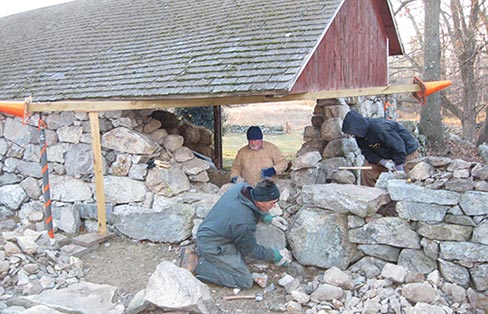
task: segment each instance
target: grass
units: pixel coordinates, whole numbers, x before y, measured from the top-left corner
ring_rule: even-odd
[[[296,159],[296,154],[303,144],[303,130],[292,130],[287,133],[279,135],[264,134],[264,140],[272,143],[278,146],[287,160],[292,161]],[[230,169],[233,161],[239,149],[247,144],[246,134],[243,134],[230,133],[223,136],[223,165],[224,169]]]

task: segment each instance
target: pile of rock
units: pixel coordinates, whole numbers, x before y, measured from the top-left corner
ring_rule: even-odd
[[[390,173],[384,173],[377,183],[384,188],[371,188],[349,184],[304,184],[296,201],[303,206],[298,208],[286,237],[293,250],[293,254],[302,264],[323,267],[335,266],[344,269],[348,268],[371,277],[379,274],[386,262],[397,263],[410,271],[426,274],[438,269],[445,280],[457,284],[466,288],[470,286],[479,291],[488,291],[488,260],[487,252],[488,212],[485,205],[488,200],[488,193],[483,191],[464,190],[443,181],[446,186],[451,186],[459,192],[445,189],[433,189],[425,185],[431,177],[422,176],[428,172],[424,169],[431,169],[434,176],[434,168],[427,161],[437,165],[441,164],[450,171],[439,172],[443,178],[471,174],[478,182],[472,186],[483,187],[487,181],[481,180],[485,166],[480,164],[473,165],[464,161],[430,157],[425,159],[418,160],[411,173],[414,182],[410,179],[395,179]],[[320,171],[319,166],[323,163],[316,152],[310,152],[297,159],[298,163],[293,165],[300,172]],[[393,209],[393,217],[384,217],[378,214],[384,206]],[[303,180],[311,178],[302,175]],[[320,243],[313,247],[312,242]]]
[[[488,166],[477,162],[469,162],[458,159],[453,160],[446,157],[432,157],[430,156],[413,160],[407,164],[407,168],[412,169],[409,173],[409,178],[417,184],[433,189],[443,189],[458,192],[464,192],[472,190],[484,191],[488,191]]]
[[[376,278],[367,278],[356,273],[341,270],[335,267],[330,268],[309,282],[304,282],[299,276],[293,277],[287,274],[279,280],[279,284],[285,288],[287,303],[274,305],[273,309],[285,311],[289,313],[324,314],[342,313],[346,314],[361,313],[437,313],[441,314],[462,313],[476,313],[488,310],[488,298],[470,288],[466,289],[455,284],[444,282],[438,272],[434,271],[426,276],[418,273],[411,273],[401,266],[387,263]]]
[[[1,224],[2,233],[0,239],[0,299],[4,300],[17,295],[27,295],[36,294],[47,289],[59,289],[79,282],[85,274],[85,270],[81,261],[77,256],[88,249],[72,243],[70,239],[58,233],[54,239],[49,238],[46,232],[38,232],[17,224],[12,220],[3,220]]]

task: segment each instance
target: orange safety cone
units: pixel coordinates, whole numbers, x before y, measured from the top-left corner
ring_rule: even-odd
[[[4,113],[13,115],[22,118],[24,124],[29,115],[28,114],[27,107],[28,109],[28,104],[31,103],[31,97],[27,97],[24,102],[16,101],[10,102],[4,101],[0,101],[0,113]]]
[[[412,93],[412,96],[417,99],[420,103],[424,105],[426,100],[426,96],[428,96],[431,94],[441,90],[451,85],[453,83],[449,80],[439,81],[428,82],[424,82],[419,78],[414,76],[413,83],[419,85],[421,89],[421,91]]]

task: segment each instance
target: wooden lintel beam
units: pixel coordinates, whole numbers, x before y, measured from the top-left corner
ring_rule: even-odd
[[[28,104],[27,112],[52,112],[67,111],[90,112],[128,110],[157,109],[162,108],[196,107],[205,106],[214,106],[238,104],[296,101],[305,100],[314,100],[347,97],[367,96],[419,92],[421,88],[419,84],[412,84],[410,85],[402,85],[364,88],[311,92],[299,94],[292,94],[280,97],[254,96],[230,97],[197,98],[193,99],[155,100],[121,101],[104,100],[74,101],[34,102]]]

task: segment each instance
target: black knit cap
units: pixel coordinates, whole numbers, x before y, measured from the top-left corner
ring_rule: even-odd
[[[262,140],[263,138],[263,134],[261,128],[258,126],[251,126],[247,131],[247,139],[250,140]]]
[[[277,187],[272,180],[263,180],[257,184],[255,188],[251,191],[253,199],[260,202],[266,202],[279,199],[280,195],[279,189]]]

